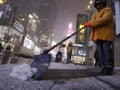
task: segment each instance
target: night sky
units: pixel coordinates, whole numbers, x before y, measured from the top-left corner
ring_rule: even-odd
[[[40,19],[43,18],[48,17],[48,30],[50,35],[52,35],[52,31],[53,32],[55,36],[54,35],[54,40],[58,42],[62,40],[62,39],[66,37],[66,33],[68,28],[68,25],[71,21],[73,24],[73,31],[77,30],[76,29],[76,24],[77,14],[85,14],[86,12],[87,6],[89,2],[89,0],[35,0],[33,3],[33,0],[13,0],[15,1],[19,8],[19,10],[22,10],[26,12],[24,13],[28,12],[33,13],[33,12],[37,12],[36,15],[37,13]],[[38,26],[38,35],[40,31],[44,31],[46,30],[45,26],[46,24],[42,23],[44,24],[39,23],[42,24]],[[48,4],[48,6],[42,5],[43,2]]]
[[[76,29],[76,21],[77,17],[76,19],[78,13],[83,14],[87,13],[86,12],[87,6],[89,2],[89,0],[55,0],[56,2],[57,10],[55,10],[56,12],[56,17],[52,17],[56,20],[54,20],[54,25],[52,24],[53,25],[52,30],[49,31],[51,31],[55,34],[54,39],[54,40],[58,42],[62,40],[62,39],[66,37],[66,33],[68,28],[68,25],[71,21],[73,24],[73,31],[77,30]]]

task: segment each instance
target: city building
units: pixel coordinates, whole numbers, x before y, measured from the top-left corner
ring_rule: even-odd
[[[57,43],[60,39],[61,40],[66,37],[68,25],[72,21],[73,29],[72,33],[73,32],[81,28],[84,23],[90,19],[92,14],[94,10],[93,5],[94,0],[80,0],[82,1],[76,0],[73,4],[73,0],[36,0],[33,4],[33,0],[0,0],[0,38],[3,45],[10,43],[12,46],[14,51],[17,52],[21,52],[27,55],[34,56],[32,55],[39,54],[41,50],[47,47],[51,47],[53,42]],[[75,40],[73,39],[75,46],[80,46],[79,49],[75,49],[75,53],[85,53],[86,57],[86,61],[90,62],[89,59],[92,58],[88,56],[92,56],[93,52],[91,52],[92,48],[91,46],[92,44],[89,40],[89,30],[83,30],[75,36]],[[120,16],[120,1],[118,0],[107,0],[108,4],[112,7],[114,11],[115,23],[115,35],[119,34],[120,32],[119,28]],[[83,6],[79,6],[83,2],[86,7],[83,8]],[[81,3],[79,5],[78,1],[79,2]],[[62,23],[65,22],[67,23]],[[75,45],[78,44],[80,45]]]

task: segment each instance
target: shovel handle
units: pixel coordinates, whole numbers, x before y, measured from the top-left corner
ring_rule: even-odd
[[[79,32],[83,29],[85,28],[85,26],[81,28],[80,29],[73,33],[72,34],[61,41],[46,51],[49,52],[50,51],[56,47],[61,44],[65,41],[73,36]]]

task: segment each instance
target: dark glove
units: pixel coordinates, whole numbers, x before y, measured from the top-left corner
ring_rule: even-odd
[[[86,27],[91,27],[91,22],[88,22],[83,25]]]

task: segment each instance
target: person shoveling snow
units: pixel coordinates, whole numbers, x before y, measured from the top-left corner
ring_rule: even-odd
[[[61,41],[60,42],[49,49],[45,50],[44,51],[41,55],[38,55],[34,56],[34,59],[30,66],[28,65],[25,65],[26,66],[24,69],[24,66],[23,68],[24,64],[23,64],[22,68],[21,66],[17,66],[14,68],[13,69],[12,74],[11,72],[10,76],[16,77],[24,81],[25,80],[29,79],[29,78],[33,77],[34,74],[36,76],[32,79],[38,80],[45,72],[47,72],[49,66],[51,61],[52,61],[52,57],[51,54],[48,54],[49,52],[50,51],[65,41],[79,32],[86,27],[83,27],[81,28],[75,32],[73,33],[72,34]],[[29,67],[28,69],[27,66]],[[33,70],[31,69],[34,68]]]

